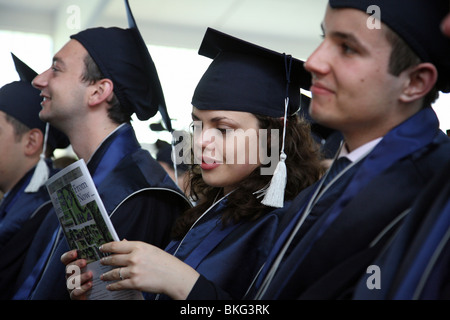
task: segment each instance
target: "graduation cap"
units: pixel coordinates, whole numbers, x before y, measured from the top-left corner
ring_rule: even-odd
[[[296,113],[300,107],[301,95],[300,88],[309,90],[311,82],[311,76],[303,67],[304,62],[283,53],[279,53],[229,35],[208,27],[199,50],[199,54],[214,59],[200,80],[194,92],[191,105],[201,110],[220,110],[239,111],[279,118],[284,117],[283,142],[280,154],[280,159],[269,185],[262,190],[258,191],[259,196],[264,196],[262,203],[269,206],[282,207],[284,203],[284,192],[286,184],[286,172],[284,146],[285,129],[287,116]]]
[[[450,6],[448,0],[436,0],[430,1],[418,0],[331,0],[328,2],[332,8],[352,8],[367,12],[370,5],[377,5],[380,9],[380,20],[388,26],[404,40],[423,62],[429,62],[435,65],[439,73],[437,84],[437,88],[444,92],[450,92],[450,40],[444,36],[441,30],[440,25],[445,16],[449,13]],[[368,14],[373,14],[369,10]]]
[[[167,130],[172,133],[171,121],[168,114],[162,89],[156,68],[145,43],[139,31],[127,0],[125,0],[125,4],[129,28],[125,29],[114,27],[107,28],[101,27],[86,29],[70,37],[79,41],[88,52],[99,68],[103,75],[114,82],[114,91],[123,108],[133,111],[140,120],[147,120],[152,117],[159,111],[162,117]]]
[[[288,114],[293,114],[300,108],[300,87],[309,91],[311,83],[311,76],[303,67],[304,62],[283,53],[276,52],[237,38],[208,27],[198,53],[213,60],[196,87],[191,104],[198,109],[205,109],[243,111],[273,117],[283,117],[285,113],[284,102],[287,96],[289,99]]]
[[[69,144],[68,138],[59,130],[40,120],[39,115],[42,99],[40,96],[40,91],[32,86],[31,82],[38,74],[11,52],[17,73],[19,74],[20,80],[7,84],[0,89],[0,110],[13,117],[31,129],[37,128],[43,132],[44,136],[43,150],[38,164],[34,172],[33,177],[25,192],[36,192],[47,179],[49,174],[47,165],[45,163],[45,152],[47,144],[53,148],[66,148]]]
[[[39,113],[41,110],[41,104],[42,99],[40,96],[40,91],[33,87],[30,82],[22,79],[22,76],[20,81],[15,81],[5,85],[0,90],[0,110],[13,117],[31,129],[32,128],[39,128],[44,134],[45,128],[45,124],[39,117]],[[16,59],[14,55],[12,56]],[[16,68],[17,70],[17,63]]]

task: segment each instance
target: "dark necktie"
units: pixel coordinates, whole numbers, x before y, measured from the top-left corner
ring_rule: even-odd
[[[351,163],[351,161],[346,157],[341,157],[336,160],[333,163],[327,175],[326,176],[322,186],[326,186],[335,176]]]

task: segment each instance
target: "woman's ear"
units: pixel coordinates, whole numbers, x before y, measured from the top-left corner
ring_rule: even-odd
[[[433,64],[429,63],[421,63],[416,66],[404,71],[408,73],[408,80],[400,97],[401,101],[406,103],[415,101],[427,95],[432,89],[437,81],[438,73],[436,68]]]
[[[113,82],[109,79],[105,78],[94,82],[96,83],[92,85],[92,89],[89,95],[89,99],[88,100],[89,106],[94,106],[99,104],[105,101],[109,101],[110,97],[113,93],[113,89],[114,87]]]
[[[28,156],[32,156],[36,154],[38,155],[42,152],[43,146],[44,136],[41,130],[34,128],[29,131],[24,135],[23,135],[22,139],[26,139],[24,142],[24,154]]]

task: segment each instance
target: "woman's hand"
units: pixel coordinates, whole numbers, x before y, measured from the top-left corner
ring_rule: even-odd
[[[77,259],[77,250],[72,250],[65,253],[61,256],[61,261],[66,267],[66,284],[72,284],[67,286],[70,294],[70,298],[74,300],[87,300],[86,294],[92,287],[93,273],[90,271],[81,274],[81,271],[87,264],[85,259]],[[71,287],[76,286],[73,288]]]
[[[101,275],[101,279],[105,281],[118,281],[111,284],[106,287],[110,290],[116,290],[133,289],[141,291],[156,293],[161,293],[169,296],[174,299],[185,299],[188,295],[200,275],[192,268],[177,258],[154,246],[143,242],[125,241],[111,242],[103,245],[99,248],[102,252],[114,254],[101,259],[101,264],[119,267]]]

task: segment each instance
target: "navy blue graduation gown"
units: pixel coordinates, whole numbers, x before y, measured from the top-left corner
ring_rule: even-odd
[[[268,260],[267,267],[256,282],[257,287],[252,289],[257,293],[252,297],[260,299],[340,299],[351,298],[356,283],[398,228],[412,203],[430,179],[441,170],[445,162],[450,160],[450,140],[439,128],[437,117],[431,108],[426,108],[390,131],[364,159],[357,168],[356,172],[349,171],[339,179],[351,179],[348,183],[332,186],[339,195],[337,200],[325,204],[322,210],[316,212],[316,221],[308,225],[303,225],[299,231],[303,235],[294,241],[277,269],[274,277],[263,294],[258,291],[269,269],[296,223],[302,217],[304,208],[310,196],[301,195],[305,199],[299,203],[294,201],[291,223],[287,224],[286,231],[278,240]],[[320,199],[316,205],[321,205]]]
[[[107,138],[97,150],[87,165],[119,237],[123,239],[147,242],[163,248],[170,242],[170,231],[177,216],[191,206],[189,201],[158,163],[151,156],[148,151],[141,148],[130,125],[123,125]],[[43,300],[50,299],[70,299],[66,288],[65,267],[60,260],[60,256],[69,249],[67,242],[60,231],[57,240],[52,239],[60,228],[52,229],[55,220],[48,218],[49,226],[43,225],[38,236],[51,234],[51,255],[41,266],[33,266],[29,265],[25,267],[28,278],[24,281],[25,285],[18,290],[14,298]]]
[[[287,201],[284,208],[275,209],[266,213],[255,221],[238,223],[224,227],[221,221],[222,211],[226,208],[227,198],[217,204],[198,221],[181,242],[177,241],[172,241],[165,250],[180,259],[200,273],[201,277],[192,290],[187,299],[194,300],[210,300],[223,298],[217,292],[221,292],[229,299],[242,299],[246,293],[252,281],[263,265],[270,250],[276,236],[280,221],[289,203]],[[203,291],[205,282],[211,287]]]
[[[0,260],[0,299],[10,299],[14,291],[14,287],[17,282],[24,260],[35,234],[41,223],[52,206],[46,187],[42,186],[39,190],[35,192],[25,193],[24,190],[29,183],[34,172],[34,167],[22,178],[6,196],[0,207],[0,255],[2,258]],[[51,176],[58,170],[52,168],[52,162],[48,159],[47,163]]]
[[[450,299],[450,181],[450,161],[446,166],[427,186],[414,203],[410,212],[405,222],[394,239],[389,245],[377,258],[373,263],[381,269],[381,287],[377,289],[369,289],[367,285],[368,276],[364,275],[358,284],[354,299],[374,300],[389,299],[399,299],[403,300],[416,299]]]
[[[28,221],[31,216],[50,200],[48,193],[45,186],[41,186],[39,190],[35,192],[25,193],[25,189],[29,183],[34,172],[35,168],[33,168],[17,183],[9,193],[7,193],[0,206],[0,250],[9,240],[15,234],[19,231],[26,221]],[[51,161],[47,161],[47,165],[50,171],[50,175],[53,175],[57,170],[53,169]]]

